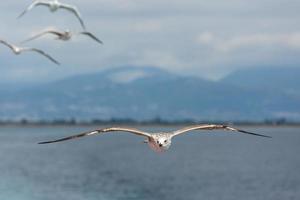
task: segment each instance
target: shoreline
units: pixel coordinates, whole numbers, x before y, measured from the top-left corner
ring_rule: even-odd
[[[38,127],[96,127],[94,126],[104,127],[119,126],[123,127],[132,126],[145,127],[150,126],[165,127],[172,127],[177,126],[181,127],[190,126],[198,124],[223,124],[233,126],[255,127],[272,127],[276,128],[276,127],[280,128],[281,127],[300,127],[300,123],[290,123],[280,124],[258,123],[246,123],[232,122],[228,123],[224,122],[201,122],[197,123],[74,123],[76,124],[68,123],[15,123],[0,123],[0,128],[11,127],[27,127],[31,128]]]

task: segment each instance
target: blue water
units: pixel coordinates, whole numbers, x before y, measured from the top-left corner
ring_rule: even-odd
[[[62,143],[47,145],[36,145],[37,142],[55,138],[92,129],[95,127],[49,127],[23,128],[9,127],[0,129],[0,200],[141,200],[150,200],[155,199],[166,200],[279,200],[300,199],[300,128],[292,128],[242,127],[249,130],[274,136],[270,139],[226,132],[194,132],[175,138],[169,151],[163,154],[158,154],[150,150],[148,146],[142,143],[143,139],[129,134],[118,133],[85,138]],[[170,127],[139,127],[149,131],[177,129]]]

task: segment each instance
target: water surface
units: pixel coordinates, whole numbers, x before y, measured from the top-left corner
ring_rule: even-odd
[[[143,139],[129,134],[118,133],[92,137],[49,145],[36,145],[37,142],[77,133],[95,128],[96,127],[1,127],[0,132],[0,199],[19,200],[111,200],[150,200],[154,199],[168,200],[277,200],[300,199],[300,128],[291,127],[279,128],[257,127],[241,127],[249,130],[274,136],[270,139],[221,131],[213,132],[205,131],[186,134],[173,139],[173,143],[169,151],[163,154],[158,154],[154,152],[146,145],[142,143]],[[175,129],[178,127],[141,127],[141,129],[150,131]]]

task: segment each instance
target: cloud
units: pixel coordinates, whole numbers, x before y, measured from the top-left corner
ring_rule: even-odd
[[[215,41],[213,40],[215,39],[213,33],[209,32],[205,32],[201,33],[197,36],[196,41],[201,44],[210,44]]]
[[[138,32],[147,32],[145,33],[153,32],[157,32],[161,30],[162,29],[162,25],[160,21],[158,20],[146,20],[142,22],[136,22],[134,25],[134,30]]]
[[[167,0],[163,1],[155,0],[87,0],[83,1],[65,0],[67,3],[74,4],[78,6],[87,25],[88,29],[104,41],[104,45],[100,46],[87,38],[81,37],[75,38],[70,42],[64,42],[56,41],[49,37],[26,44],[46,51],[62,63],[59,71],[49,63],[29,54],[23,57],[12,56],[4,47],[0,46],[0,81],[17,81],[20,76],[22,69],[26,68],[30,72],[23,72],[22,80],[49,80],[79,74],[97,71],[112,67],[126,65],[152,65],[180,74],[214,78],[223,76],[227,73],[243,67],[269,65],[284,63],[295,65],[300,64],[299,52],[300,40],[299,18],[300,14],[298,10],[300,2],[281,0],[254,0],[250,2],[235,0],[222,1],[212,0]],[[23,18],[16,21],[16,17],[32,0],[24,1],[11,0],[2,5],[0,9],[0,37],[15,42],[21,41],[33,34],[50,27],[55,27],[62,30],[69,29],[76,31],[81,31],[79,22],[71,13],[65,12],[50,13],[46,8],[39,7],[26,14]],[[33,76],[36,69],[39,76]],[[40,67],[43,72],[39,72]]]
[[[212,46],[218,50],[223,51],[229,51],[238,50],[239,48],[255,46],[268,46],[279,45],[284,46],[290,48],[296,48],[296,49],[300,48],[300,30],[299,32],[285,33],[257,33],[245,35],[238,35],[234,37],[228,38],[223,38],[211,32],[204,32],[199,34],[196,38],[196,42],[201,45],[203,44]]]
[[[135,71],[130,70],[128,71],[124,71],[115,73],[110,76],[110,79],[115,82],[118,83],[129,83],[138,79],[143,78],[150,75],[145,72],[146,71],[140,70],[133,70]]]
[[[237,50],[244,47],[255,47],[276,46],[284,46],[288,48],[294,48],[299,49],[300,47],[300,32],[295,32],[297,33],[293,33],[273,34],[260,34],[244,35],[235,37],[228,40],[222,40],[216,41],[216,47],[218,50],[225,51],[232,51]]]
[[[211,69],[214,73],[221,72],[225,73],[241,68],[249,67],[272,66],[280,67],[289,65],[294,67],[300,64],[300,60],[297,55],[299,54],[300,48],[300,32],[296,31],[295,32],[277,33],[265,33],[241,34],[236,34],[230,37],[211,32],[206,31],[199,34],[195,37],[195,41],[198,45],[200,49],[210,50],[209,53],[210,57],[206,57],[206,66]],[[206,74],[209,74],[208,70]],[[206,68],[204,67],[204,72]]]

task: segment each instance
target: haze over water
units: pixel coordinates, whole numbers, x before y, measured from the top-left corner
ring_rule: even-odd
[[[0,132],[0,169],[1,173],[0,186],[0,199],[45,200],[69,199],[76,200],[127,200],[131,199],[194,200],[204,199],[229,200],[283,200],[300,198],[300,156],[300,139],[299,128],[295,127],[274,128],[264,127],[242,127],[245,129],[273,136],[273,139],[269,139],[228,132],[214,132],[206,131],[190,133],[174,139],[170,150],[163,154],[157,154],[149,149],[147,145],[142,143],[143,138],[134,136],[130,134],[109,134],[49,145],[36,145],[37,142],[55,138],[95,128],[96,127],[36,127],[32,128],[16,127],[1,127]],[[141,129],[150,131],[167,130],[172,130],[179,127],[141,127]]]

